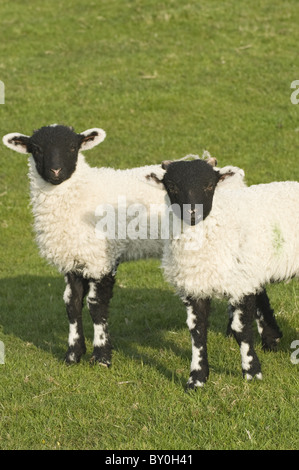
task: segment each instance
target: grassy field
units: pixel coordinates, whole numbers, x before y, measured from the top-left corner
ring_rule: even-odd
[[[298,153],[299,125],[299,106],[291,103],[291,81],[298,79],[298,32],[299,12],[297,0],[254,0],[250,2],[179,0],[160,1],[122,0],[60,0],[44,1],[2,0],[0,7],[0,79],[5,85],[5,104],[0,106],[0,136],[13,131],[29,134],[36,128],[53,123],[72,125],[79,132],[92,127],[102,127],[108,133],[105,143],[86,154],[89,164],[124,168],[159,162],[208,149],[221,165],[232,164],[245,168],[248,184],[299,178]],[[162,277],[157,259],[124,264],[120,267],[110,313],[110,328],[114,349],[113,366],[109,370],[89,365],[88,360],[92,350],[92,325],[86,309],[84,313],[88,353],[78,366],[67,367],[63,362],[67,339],[68,327],[62,296],[64,279],[40,258],[34,240],[29,200],[26,157],[2,147],[0,154],[0,338],[5,345],[5,364],[0,365],[0,449],[156,449],[298,449],[298,365],[292,364],[290,344],[299,337],[299,285],[295,280],[285,285],[272,285],[268,292],[284,335],[277,353],[263,353],[256,335],[256,348],[262,364],[264,381],[247,383],[241,379],[240,355],[236,343],[226,337],[226,302],[213,302],[209,333],[210,379],[205,388],[194,393],[185,393],[184,388],[188,378],[191,350],[184,309]]]

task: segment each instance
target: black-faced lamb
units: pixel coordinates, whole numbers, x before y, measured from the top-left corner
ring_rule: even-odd
[[[107,210],[105,203],[117,211],[120,205],[126,215],[126,208],[138,203],[149,209],[151,204],[159,206],[162,200],[160,191],[154,186],[150,187],[142,180],[149,171],[155,170],[159,171],[160,165],[156,165],[126,170],[115,170],[111,168],[92,168],[87,164],[81,151],[90,149],[104,140],[106,134],[102,129],[94,128],[78,134],[70,127],[58,125],[41,127],[30,136],[18,133],[11,133],[4,136],[3,141],[6,146],[21,153],[29,154],[29,172],[31,199],[37,243],[42,256],[57,267],[65,275],[66,285],[64,296],[69,322],[69,346],[65,357],[66,363],[77,363],[86,351],[82,320],[82,305],[85,295],[94,326],[94,336],[92,360],[108,367],[111,363],[111,347],[107,324],[109,303],[112,296],[117,266],[121,261],[151,257],[161,258],[162,253],[163,239],[127,237],[128,219],[117,223],[115,237],[101,236],[101,230],[97,228],[99,207]]]
[[[182,229],[180,236],[166,241],[162,261],[165,278],[174,286],[186,305],[187,311],[187,323],[191,334],[192,344],[192,359],[188,387],[192,388],[204,386],[209,374],[207,347],[207,325],[211,297],[227,298],[233,307],[233,317],[231,328],[240,348],[243,374],[247,379],[262,378],[260,362],[254,349],[252,323],[257,308],[265,302],[263,286],[271,282],[286,280],[299,275],[299,182],[278,182],[224,191],[215,190],[223,177],[203,161],[198,160],[191,162],[167,162],[162,165],[165,171],[162,180],[152,175],[153,180],[168,194],[166,198],[176,214],[181,217]]]

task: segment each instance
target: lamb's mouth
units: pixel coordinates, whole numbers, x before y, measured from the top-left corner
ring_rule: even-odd
[[[64,180],[60,178],[54,178],[50,177],[52,178],[47,178],[47,182],[53,185],[57,185],[61,184]]]
[[[184,222],[191,226],[194,226],[198,224],[202,219],[202,218],[201,214],[193,213],[189,213],[184,215]]]
[[[53,185],[58,185],[62,183],[67,179],[65,178],[61,175],[57,176],[51,175],[47,178],[47,182],[51,183]]]

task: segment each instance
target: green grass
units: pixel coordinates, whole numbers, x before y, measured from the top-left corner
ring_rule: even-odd
[[[105,143],[85,155],[91,165],[108,165],[123,168],[159,162],[208,149],[221,163],[244,167],[249,184],[276,180],[299,179],[298,154],[299,107],[291,103],[291,82],[299,77],[297,60],[299,11],[297,1],[268,0],[247,2],[194,0],[144,1],[103,0],[99,2],[72,0],[26,2],[2,0],[1,5],[0,78],[5,84],[5,105],[0,105],[0,135],[15,131],[29,134],[38,127],[55,122],[73,125],[78,132],[93,127],[103,127],[107,132]],[[189,370],[191,350],[184,309],[162,277],[157,260],[143,261],[121,265],[111,306],[110,327],[114,347],[113,366],[110,370],[89,366],[88,359],[92,350],[92,325],[86,310],[84,314],[88,353],[78,366],[68,367],[63,363],[68,327],[62,299],[64,284],[62,277],[39,257],[34,241],[29,201],[26,158],[2,147],[0,161],[0,337],[6,348],[5,364],[0,366],[0,449],[298,449],[298,366],[290,363],[291,343],[298,338],[298,283],[270,286],[269,295],[284,335],[277,353],[263,353],[257,335],[256,348],[262,363],[264,381],[247,383],[241,379],[240,356],[235,341],[225,338],[226,320],[226,302],[213,302],[209,333],[210,379],[204,390],[191,393],[183,392]]]

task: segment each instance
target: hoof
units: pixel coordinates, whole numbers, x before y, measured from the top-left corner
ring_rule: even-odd
[[[251,381],[256,378],[256,379],[261,380],[262,380],[263,376],[262,378],[262,373],[260,372],[254,375],[252,375],[248,373],[247,372],[244,376],[247,381]]]
[[[91,365],[95,365],[98,364],[100,366],[108,368],[111,367],[111,361],[107,361],[107,360],[101,358],[97,358],[97,357],[93,355],[90,359],[90,361],[89,361]]]
[[[71,353],[66,353],[65,359],[65,363],[68,365],[77,364],[80,362],[81,356],[77,356],[74,352],[69,352]]]
[[[194,381],[189,379],[186,385],[186,391],[195,390],[197,390],[199,388],[203,388],[205,384],[206,383],[202,382],[198,381],[198,380],[194,382]]]
[[[192,371],[186,385],[186,388],[189,390],[195,390],[199,388],[203,388],[207,380],[208,376],[208,372],[207,370],[205,374],[200,373],[200,371]]]
[[[70,365],[79,363],[82,356],[83,355],[85,354],[86,350],[86,349],[85,345],[78,345],[74,346],[70,346],[67,351],[65,356],[65,360],[66,364]]]
[[[262,348],[264,352],[277,352],[278,348],[278,345],[280,341],[280,337],[275,337],[270,340],[268,339],[262,339]]]
[[[106,345],[103,347],[94,347],[94,348],[90,361],[91,364],[98,364],[107,368],[111,367],[111,360],[112,352],[111,347],[110,345]]]

